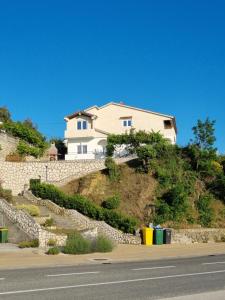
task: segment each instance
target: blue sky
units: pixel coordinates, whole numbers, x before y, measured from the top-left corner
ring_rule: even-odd
[[[156,111],[176,115],[179,133],[178,140],[179,144],[186,144],[191,136],[191,128],[198,118],[204,119],[208,116],[216,121],[217,148],[225,153],[225,124],[224,120],[225,106],[225,0],[176,0],[148,1],[138,0],[102,0],[70,1],[44,0],[34,1],[0,0],[0,106],[7,105],[16,121],[30,117],[47,136],[63,136],[64,124],[63,117],[68,114],[94,104],[101,105],[110,101],[122,101],[126,104]]]

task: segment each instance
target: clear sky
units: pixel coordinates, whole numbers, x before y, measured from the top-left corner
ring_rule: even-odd
[[[30,117],[47,137],[56,136],[63,137],[64,125],[63,117],[75,111],[95,104],[100,105],[110,101],[122,101],[126,104],[156,111],[176,115],[179,133],[177,141],[181,144],[187,144],[191,135],[191,128],[198,118],[203,119],[208,116],[216,121],[217,146],[221,152],[225,153],[225,0],[219,0],[145,0],[88,0],[84,1],[70,0],[40,0],[36,1],[26,0],[0,0],[0,106],[5,105],[11,110],[14,119],[21,120]]]

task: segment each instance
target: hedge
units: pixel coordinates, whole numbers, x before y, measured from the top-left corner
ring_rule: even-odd
[[[101,206],[95,204],[85,197],[79,194],[72,196],[67,195],[63,192],[53,185],[44,183],[39,183],[36,181],[30,181],[30,189],[34,195],[43,199],[48,199],[52,201],[58,205],[67,209],[74,209],[83,214],[93,219],[105,221],[105,222],[113,227],[121,230],[126,233],[134,233],[137,223],[136,219],[129,217],[117,212],[105,208],[99,207]]]

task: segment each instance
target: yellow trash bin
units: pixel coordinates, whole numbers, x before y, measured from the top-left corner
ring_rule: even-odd
[[[148,245],[149,246],[153,244],[153,228],[144,227],[142,230],[143,238],[143,243],[144,245]]]

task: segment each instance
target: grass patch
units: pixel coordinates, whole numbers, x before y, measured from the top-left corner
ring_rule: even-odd
[[[63,249],[63,253],[68,254],[83,254],[90,253],[91,251],[91,242],[82,237],[79,233],[74,233],[69,235],[67,240],[66,244]]]
[[[36,239],[29,241],[23,241],[18,244],[18,247],[21,248],[35,248],[39,247],[39,241]]]
[[[110,252],[114,249],[114,245],[113,242],[106,237],[104,236],[98,236],[96,240],[93,241],[92,246],[92,251],[95,252],[101,252],[105,253],[106,252]]]
[[[17,205],[16,208],[20,210],[24,210],[29,214],[34,217],[40,216],[40,211],[39,207],[31,204],[23,204],[21,205]]]
[[[46,253],[46,254],[51,255],[57,255],[61,252],[60,251],[58,247],[51,247],[53,248],[49,248],[47,252]]]

